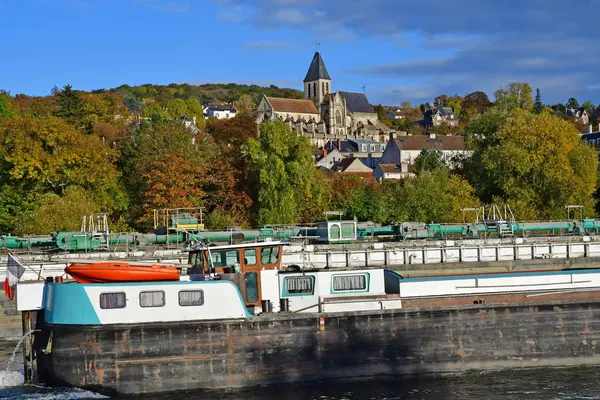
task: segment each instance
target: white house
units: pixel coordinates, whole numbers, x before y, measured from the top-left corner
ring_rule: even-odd
[[[414,176],[413,166],[407,163],[403,163],[398,165],[392,164],[384,164],[378,163],[373,173],[373,177],[380,181],[390,179],[405,179],[403,178]]]
[[[453,158],[458,155],[468,155],[470,152],[465,148],[464,137],[451,135],[440,135],[430,134],[428,135],[413,135],[399,136],[389,141],[383,154],[380,161],[381,164],[388,164],[399,165],[403,163],[412,164],[419,155],[423,149],[428,148],[440,150],[443,155],[443,159],[446,163],[450,164]]]
[[[335,150],[329,151],[325,150],[325,155],[316,163],[317,167],[323,167],[329,169],[333,169],[336,164],[344,158],[344,157],[337,149],[333,149]]]
[[[205,118],[209,118],[214,117],[220,119],[226,119],[236,117],[237,111],[233,104],[209,104],[205,106],[203,110]]]

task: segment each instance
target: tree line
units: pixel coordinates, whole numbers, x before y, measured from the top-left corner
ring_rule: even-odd
[[[0,93],[0,234],[35,234],[78,230],[84,214],[109,212],[114,231],[150,231],[153,224],[153,209],[204,206],[207,228],[217,229],[234,225],[247,227],[271,224],[315,223],[327,210],[341,210],[346,218],[385,223],[408,221],[431,222],[462,222],[462,208],[492,203],[509,203],[518,219],[565,218],[565,204],[582,204],[588,217],[595,214],[598,163],[596,153],[579,139],[577,126],[546,107],[536,109],[535,103],[519,98],[523,91],[510,91],[493,104],[478,95],[464,97],[462,107],[472,101],[478,112],[461,128],[472,154],[456,161],[457,168],[449,169],[435,150],[424,150],[415,163],[415,176],[401,181],[377,181],[343,173],[326,174],[315,168],[312,146],[306,137],[299,136],[283,122],[270,122],[257,125],[251,112],[243,110],[234,119],[198,121],[197,128],[187,127],[168,103],[180,99],[189,111],[198,105],[189,98],[165,98],[167,107],[159,106],[161,114],[143,118],[145,108],[132,110],[122,89],[88,93],[65,86],[42,98]]]

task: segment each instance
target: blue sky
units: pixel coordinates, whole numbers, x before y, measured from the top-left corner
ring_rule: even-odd
[[[372,103],[397,104],[404,100],[416,103],[432,99],[442,93],[464,95],[477,89],[490,93],[511,81],[525,81],[540,89],[545,103],[565,102],[570,96],[600,104],[600,60],[596,24],[600,0],[582,0],[576,3],[554,0],[457,0],[453,2],[432,0],[217,0],[0,0],[0,34],[2,38],[0,66],[0,88],[15,94],[45,95],[56,85],[70,84],[84,90],[148,83],[250,83],[300,88],[318,41],[335,90],[362,91],[363,85]]]

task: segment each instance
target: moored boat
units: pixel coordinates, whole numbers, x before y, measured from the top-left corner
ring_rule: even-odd
[[[113,393],[133,394],[192,389],[237,387],[344,377],[350,378],[387,374],[393,375],[534,366],[600,364],[600,349],[593,333],[600,331],[600,270],[559,271],[421,278],[407,278],[384,268],[373,268],[281,271],[281,242],[212,247],[200,246],[190,252],[190,265],[175,282],[71,283],[20,283],[17,288],[18,308],[27,316],[24,325],[36,330],[32,353],[26,353],[26,367],[36,361],[39,382],[82,387]]]
[[[132,265],[125,262],[101,262],[90,264],[73,264],[65,268],[65,272],[79,283],[102,283],[164,281],[178,281],[180,276],[179,271],[176,267],[156,264],[149,266]]]

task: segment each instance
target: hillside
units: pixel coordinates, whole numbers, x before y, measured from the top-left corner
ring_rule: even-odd
[[[121,94],[126,99],[129,97],[140,101],[145,104],[157,103],[163,105],[173,99],[181,99],[186,100],[193,98],[199,100],[201,104],[238,101],[242,95],[250,95],[253,103],[257,105],[263,95],[276,97],[295,98],[301,98],[304,94],[299,90],[287,88],[280,88],[274,85],[267,87],[263,87],[256,85],[244,85],[231,83],[227,84],[211,84],[193,85],[185,84],[180,84],[158,85],[146,84],[139,86],[134,86],[124,85],[111,89],[102,89],[93,91],[93,93],[103,93],[108,92]]]

